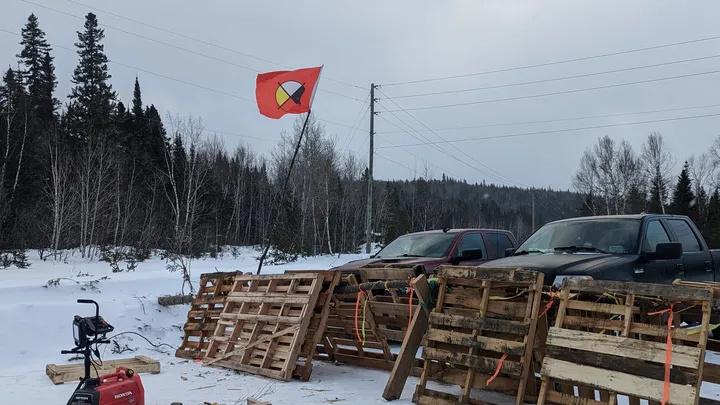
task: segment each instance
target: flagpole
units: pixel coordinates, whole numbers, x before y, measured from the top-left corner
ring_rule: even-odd
[[[309,119],[311,112],[309,109],[296,144],[292,158],[281,189],[280,193],[276,195],[272,204],[271,205],[270,217],[269,232],[265,240],[265,246],[262,254],[259,260],[259,263],[256,274],[260,275],[262,267],[270,247],[270,241],[275,228],[277,215],[272,211],[279,211],[278,207],[278,201],[286,194],[290,178],[301,144]]]

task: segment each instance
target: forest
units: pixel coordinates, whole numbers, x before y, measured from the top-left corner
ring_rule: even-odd
[[[135,80],[132,100],[120,100],[113,88],[103,38],[96,15],[89,13],[75,43],[78,58],[69,95],[56,94],[57,79],[53,62],[53,50],[36,16],[30,15],[22,29],[15,68],[5,70],[0,85],[0,249],[7,252],[38,248],[47,257],[65,249],[76,249],[84,257],[142,260],[155,248],[179,256],[215,255],[225,246],[262,245],[270,241],[276,260],[291,260],[297,256],[357,251],[364,243],[367,172],[364,158],[340,152],[317,119],[312,116],[286,193],[279,192],[303,121],[296,121],[290,134],[284,134],[271,156],[260,156],[247,145],[228,150],[219,138],[207,132],[201,119],[160,113],[161,109],[143,99],[139,79]],[[384,243],[407,232],[441,228],[480,227],[511,229],[521,240],[548,221],[575,216],[637,212],[673,212],[691,215],[716,244],[720,241],[720,197],[715,179],[720,147],[688,160],[676,183],[672,175],[672,157],[663,147],[661,134],[652,134],[641,154],[636,154],[625,141],[619,144],[604,136],[582,156],[572,192],[538,188],[526,189],[482,182],[474,184],[442,174],[439,178],[420,177],[410,180],[383,180],[374,182],[373,221],[373,242]],[[270,226],[276,215],[277,226]]]

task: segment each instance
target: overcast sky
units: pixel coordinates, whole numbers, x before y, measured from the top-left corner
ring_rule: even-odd
[[[111,60],[112,83],[121,100],[129,102],[135,75],[140,78],[145,103],[153,103],[164,113],[200,116],[210,133],[216,132],[230,149],[244,143],[267,157],[283,132],[292,129],[292,115],[276,121],[259,116],[253,99],[256,72],[325,64],[313,109],[339,147],[367,161],[369,115],[366,108],[371,81],[381,85],[377,111],[389,110],[376,117],[376,178],[410,178],[427,170],[436,178],[445,173],[475,181],[570,188],[581,152],[603,135],[629,140],[638,151],[650,131],[662,132],[675,157],[677,171],[688,156],[705,152],[720,133],[720,116],[550,133],[542,132],[706,115],[720,114],[719,86],[720,72],[720,38],[567,63],[470,76],[466,75],[720,36],[717,20],[719,1],[480,1],[378,0],[351,1],[123,0],[3,0],[0,29],[18,32],[31,12],[37,15],[52,44],[72,48],[86,12],[94,11],[106,30],[105,50]],[[66,102],[76,54],[55,47],[59,100]],[[0,66],[15,66],[19,38],[0,31]],[[686,75],[694,76],[600,89],[526,98],[531,96]],[[478,88],[470,91],[387,100],[392,97]],[[591,76],[587,74],[656,64],[666,65]],[[459,75],[464,77],[399,85],[389,84]],[[584,77],[510,86],[506,85],[580,75]],[[454,144],[408,146],[413,144],[464,139]],[[441,108],[413,109],[479,101],[483,103]],[[674,111],[619,115],[669,109]],[[498,136],[528,133],[532,135],[509,137]],[[591,116],[596,118],[563,120]]]

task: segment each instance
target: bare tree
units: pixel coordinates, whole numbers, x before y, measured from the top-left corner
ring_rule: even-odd
[[[55,130],[48,145],[48,154],[49,176],[44,189],[44,193],[51,216],[51,229],[50,248],[56,256],[61,245],[61,238],[66,229],[68,219],[67,216],[71,207],[70,174],[71,170],[68,155],[61,150],[57,133]]]
[[[665,147],[662,135],[656,132],[652,132],[648,137],[646,142],[643,147],[641,155],[645,173],[651,184],[651,201],[657,201],[660,211],[665,214],[665,209],[667,193],[669,182],[668,176],[672,166],[672,157]]]
[[[195,292],[190,276],[191,256],[193,245],[193,230],[202,208],[201,198],[204,192],[204,188],[210,168],[210,157],[214,148],[222,147],[216,143],[205,142],[202,138],[204,127],[202,121],[196,120],[191,117],[186,119],[170,116],[168,120],[176,143],[165,150],[164,156],[165,164],[165,169],[163,173],[168,183],[165,194],[173,214],[174,229],[171,245],[172,254],[170,267],[175,270],[181,270],[183,279],[182,292],[184,293],[185,284],[189,286],[191,292]],[[184,145],[190,153],[185,156]]]
[[[95,246],[98,229],[98,220],[105,217],[112,209],[112,189],[114,180],[112,170],[113,165],[111,149],[105,136],[91,136],[87,137],[75,160],[73,179],[76,183],[73,188],[76,192],[79,205],[78,214],[79,231],[78,238],[81,257],[93,257],[96,252]]]

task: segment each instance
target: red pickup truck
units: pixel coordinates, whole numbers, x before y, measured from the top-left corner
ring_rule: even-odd
[[[465,265],[475,265],[486,261],[504,257],[506,250],[515,248],[517,244],[515,237],[511,232],[505,230],[489,229],[442,229],[408,234],[401,236],[390,243],[370,258],[352,261],[333,269],[349,271],[372,265],[379,265],[399,263],[423,265],[426,272],[431,273],[440,265],[444,264]]]

